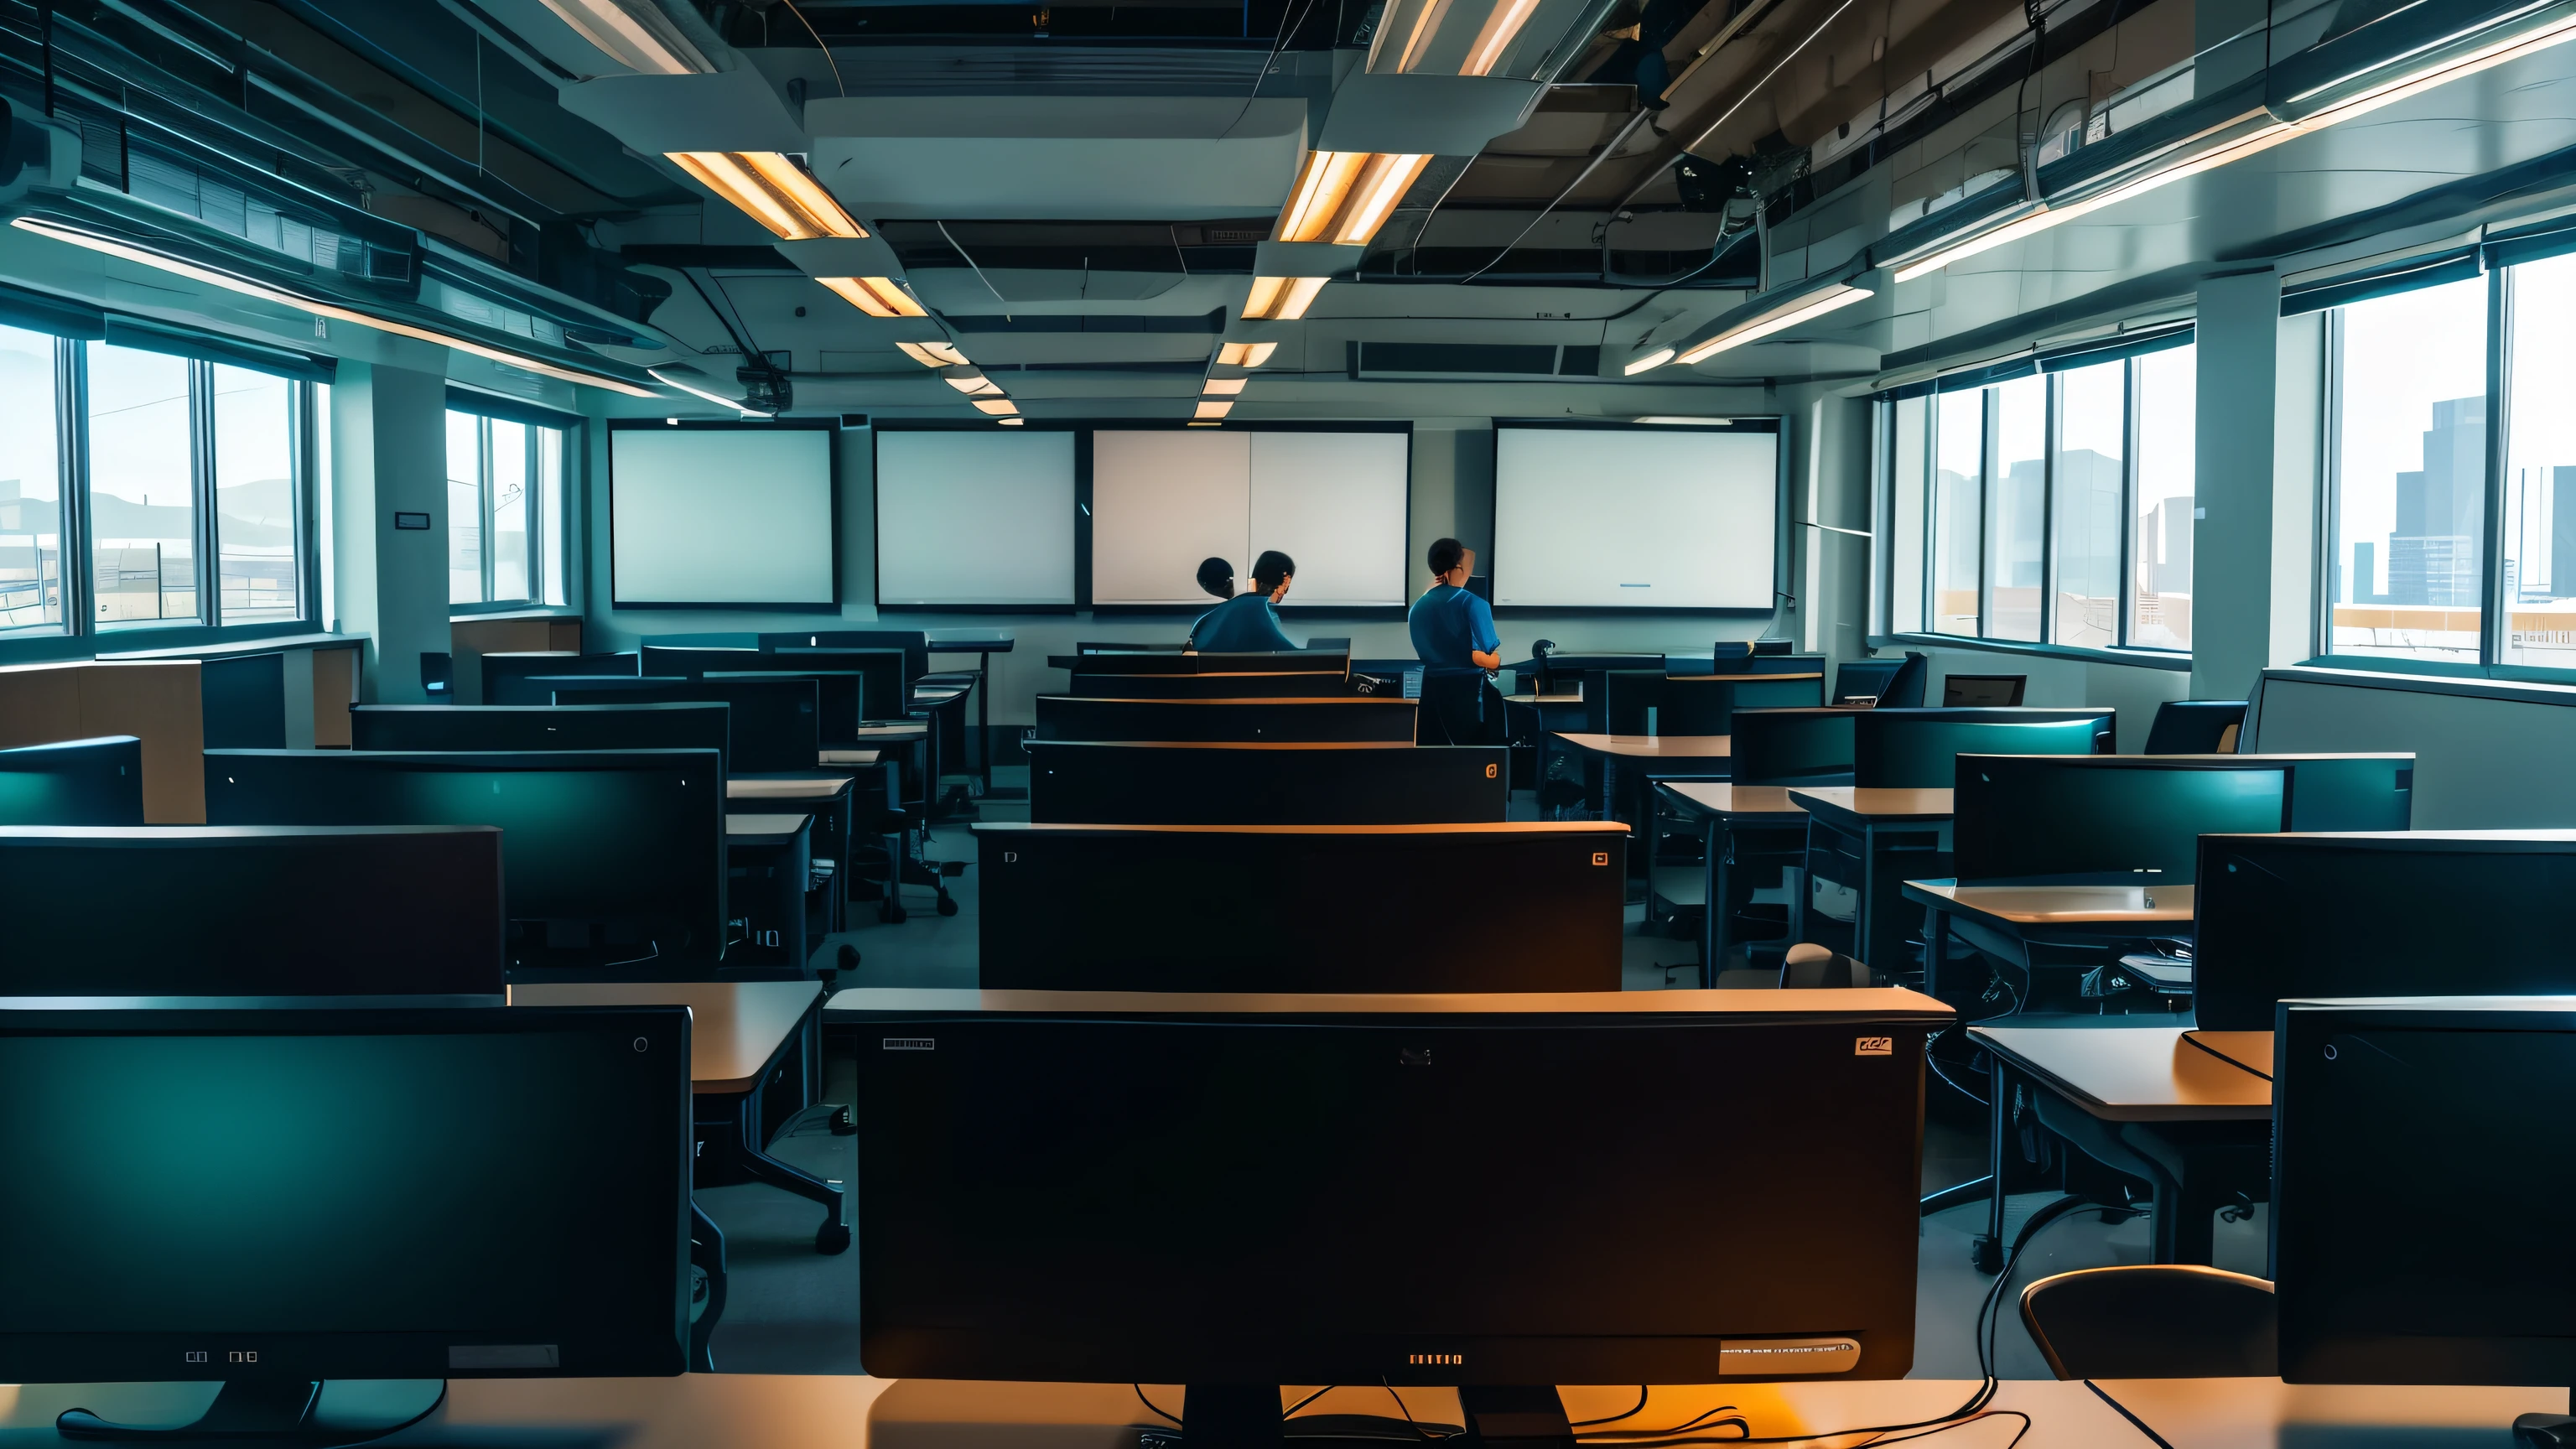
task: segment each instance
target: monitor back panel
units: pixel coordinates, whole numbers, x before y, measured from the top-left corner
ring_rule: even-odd
[[[1854,783],[1861,787],[1900,788],[1952,788],[1955,783],[1955,757],[1961,754],[2111,754],[2115,714],[2109,709],[1993,708],[1944,708],[1936,709],[1876,709],[1855,714]]]
[[[466,706],[360,705],[351,709],[353,747],[358,751],[481,752],[687,748],[727,750],[729,709],[720,703],[624,703],[612,705]]]
[[[1077,672],[1071,676],[1071,693],[1087,698],[1184,699],[1339,697],[1355,692],[1347,676],[1337,673],[1248,672],[1233,674],[1120,674]]]
[[[2201,834],[2279,831],[2286,826],[2289,771],[2281,765],[2206,762],[2158,764],[2141,757],[1968,755],[1959,758],[1954,806],[1954,871],[1961,881],[2182,885],[2192,883]]]
[[[980,983],[986,989],[1431,992],[1612,990],[1620,983],[1625,828],[1538,830],[1521,827],[1295,829],[1291,828],[1086,827],[981,829]]]
[[[902,652],[894,649],[819,649],[799,647],[784,648],[726,666],[727,671],[743,673],[764,672],[787,674],[825,673],[858,675],[865,681],[858,697],[859,718],[871,720],[899,720],[907,717],[908,683]]]
[[[503,988],[502,838],[494,829],[459,826],[260,828],[180,827],[90,830],[0,829],[0,920],[7,921],[8,947],[0,953],[0,996],[102,995],[195,996],[499,994]]]
[[[1041,823],[1160,824],[1351,824],[1492,823],[1504,820],[1509,774],[1505,748],[1379,744],[1299,746],[1130,744],[1094,742],[1031,742],[1030,820]]]
[[[1411,701],[1377,695],[1315,700],[1134,700],[1042,695],[1036,699],[1037,739],[1167,742],[1373,742],[1409,743],[1415,739],[1417,706]]]
[[[1740,785],[1829,785],[1849,783],[1853,772],[1854,710],[1817,709],[1737,710],[1729,724],[1731,780]]]
[[[2291,998],[2572,993],[2576,984],[2576,840],[2419,836],[2209,836],[2202,840],[2195,901],[2195,1002],[2199,1026],[2211,1030],[2270,1030],[2277,1001]]]
[[[1059,1016],[887,1020],[865,1029],[857,1082],[861,1357],[871,1375],[1098,1382],[1508,1384],[1776,1380],[1799,1338],[1857,1341],[1824,1377],[1900,1378],[1913,1362],[1924,1024],[1796,1017],[1632,1020],[1471,1012],[1303,1019],[1285,1005],[1276,1016],[1201,1019]]]
[[[2411,754],[2288,759],[2291,775],[2290,830],[2306,832],[2404,831],[2411,828],[2411,801],[2416,758]]]
[[[797,649],[862,650],[894,650],[902,656],[903,683],[907,685],[928,671],[929,648],[925,631],[875,630],[847,631],[810,631],[765,633],[756,636],[759,648],[781,652]]]
[[[1048,667],[1078,674],[1103,670],[1121,674],[1207,674],[1348,672],[1348,650],[1279,652],[1084,654],[1048,656]]]
[[[495,653],[480,656],[483,701],[488,705],[544,705],[551,702],[551,687],[535,682],[541,677],[594,676],[605,677],[633,677],[639,674],[637,654],[581,655],[566,653]]]
[[[578,684],[558,686],[553,700],[559,704],[658,703],[714,702],[730,706],[728,769],[743,774],[813,770],[816,766],[823,740],[821,686],[817,679],[789,677],[781,678],[690,679],[641,688],[593,690]]]
[[[110,736],[0,750],[0,825],[101,826],[143,826],[141,740],[132,736]]]

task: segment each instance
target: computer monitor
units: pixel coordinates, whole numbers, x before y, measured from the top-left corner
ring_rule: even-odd
[[[0,922],[5,922],[6,948],[0,950],[0,996],[499,996],[503,990],[502,842],[499,832],[486,826],[410,825],[317,827],[0,827]]]
[[[861,674],[865,681],[857,719],[873,722],[901,721],[909,717],[909,668],[900,652],[890,648],[822,648],[782,647],[755,661],[732,666],[737,671],[799,673],[818,670]]]
[[[2270,1232],[2280,1377],[2292,1383],[2531,1385],[2561,1390],[2576,1377],[2576,1266],[2556,1204],[2576,1189],[2576,1168],[2554,1114],[2576,1072],[2576,1010],[2566,998],[2481,999],[2438,996],[2395,1001],[2283,1003],[2273,1057],[2275,1124]]]
[[[1951,674],[1944,678],[1943,707],[2016,707],[2023,703],[2027,677],[2020,675],[1973,675]]]
[[[2473,995],[2576,992],[2576,831],[2399,833],[2345,835],[2208,835],[2201,840],[2195,897],[2195,1009],[2199,1026],[2212,1030],[2270,1030],[2277,1002],[2291,998],[2396,996],[2432,992]]]
[[[1954,873],[1962,883],[2186,885],[2193,883],[2201,835],[2274,831],[2288,828],[2288,767],[2249,756],[2241,763],[2132,756],[2007,756],[1964,754],[1957,759],[1953,825]]]
[[[549,692],[537,678],[570,676],[633,677],[640,673],[637,653],[586,655],[564,652],[505,652],[480,655],[483,702],[488,705],[542,705],[549,702]]]
[[[1828,708],[1776,709],[1736,709],[1730,724],[1730,778],[1737,785],[1765,786],[1850,784],[1853,772],[1854,744],[1853,711]]]
[[[1887,693],[1905,662],[1902,658],[1851,661],[1838,665],[1832,702],[1836,704],[1879,703]]]
[[[955,991],[951,1010],[909,992],[836,996],[836,1020],[857,1020],[861,1361],[873,1376],[1190,1384],[1184,1420],[1238,1385],[1277,1422],[1277,1384],[1520,1385],[1901,1377],[1913,1362],[1924,1036],[1950,1013],[1909,992],[1853,990],[1828,1007],[1742,1001],[1752,993],[1576,993],[1552,996],[1149,997]],[[1568,1170],[1568,1152],[1617,1175]]]
[[[599,705],[461,706],[359,705],[351,709],[353,747],[360,751],[467,752],[685,748],[728,750],[728,705],[691,702]]]
[[[2249,757],[2285,763],[2291,772],[2290,830],[2306,832],[2402,831],[2410,828],[2415,757],[2409,752],[2377,755],[2302,755]]]
[[[928,647],[926,631],[886,630],[821,630],[764,633],[757,636],[761,649],[782,652],[793,650],[892,650],[902,654],[902,685],[906,687],[928,672]],[[902,718],[901,710],[882,718]]]
[[[218,825],[475,824],[501,827],[510,966],[516,968],[718,960],[726,942],[725,782],[714,750],[496,753],[377,753],[331,750],[205,752],[207,814]]]
[[[1854,783],[1861,787],[1900,788],[1952,788],[1959,754],[2112,754],[2116,715],[2109,707],[2071,709],[2029,708],[1965,709],[1884,708],[1854,712]]]
[[[139,826],[143,824],[141,740],[133,736],[119,735],[56,742],[0,750],[0,825]]]
[[[732,774],[780,773],[815,770],[822,745],[820,683],[813,678],[783,677],[672,680],[646,687],[597,690],[582,682],[564,682],[555,690],[555,704],[658,703],[722,703],[730,706],[728,771]]]
[[[1822,704],[1820,679],[1774,679],[1751,673],[1702,677],[1671,677],[1658,672],[1614,671],[1605,676],[1605,715],[1609,734],[1726,735],[1736,708],[1789,708]]]
[[[17,1245],[0,1302],[0,1378],[13,1382],[225,1381],[200,1433],[231,1417],[236,1438],[265,1427],[283,1442],[343,1444],[371,1433],[325,1438],[304,1421],[322,1379],[423,1380],[421,1414],[447,1377],[659,1376],[682,1372],[688,1341],[691,1123],[689,1015],[681,1006],[524,1008],[0,1011],[0,1093],[48,1108],[0,1114],[0,1232]],[[61,1422],[73,1437],[112,1437],[113,1397]]]

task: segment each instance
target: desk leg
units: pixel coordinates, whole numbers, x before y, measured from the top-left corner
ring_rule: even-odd
[[[1977,1271],[1991,1275],[2002,1269],[2005,1217],[2007,1206],[2007,1156],[2011,1146],[2010,1104],[2012,1087],[2009,1071],[2000,1054],[1990,1052],[1989,1161],[1989,1213],[1986,1233],[1971,1240],[1971,1264]]]
[[[1923,979],[1924,994],[1943,1000],[1939,973],[1946,959],[1948,912],[1927,908],[1925,933],[1926,945]]]
[[[992,678],[989,652],[979,651],[977,757],[980,763],[985,795],[989,797],[993,790],[992,761],[990,757],[989,708]]]
[[[1877,913],[1874,909],[1879,869],[1879,842],[1875,825],[1864,825],[1862,832],[1861,873],[1857,906],[1854,917],[1853,954],[1874,969],[1884,971],[1889,969],[1880,962],[1875,935]]]
[[[731,1099],[730,1119],[712,1140],[722,1142],[733,1167],[748,1177],[822,1204],[827,1214],[815,1237],[816,1252],[828,1255],[846,1251],[853,1235],[844,1218],[844,1189],[767,1154],[760,1135],[760,1090],[756,1087]],[[712,1099],[701,1099],[708,1106],[716,1105]],[[709,1117],[700,1119],[712,1125],[716,1119]]]
[[[1704,868],[1701,988],[1714,988],[1730,947],[1731,903],[1731,872],[1728,858],[1730,835],[1722,819],[1710,816],[1704,834]]]

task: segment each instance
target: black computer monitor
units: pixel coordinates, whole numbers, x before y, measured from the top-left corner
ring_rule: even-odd
[[[907,687],[928,672],[928,643],[925,631],[885,630],[818,630],[764,633],[757,637],[761,649],[781,652],[798,649],[847,650],[895,650],[903,654],[903,685]],[[900,709],[886,718],[902,718]]]
[[[648,642],[642,647],[640,673],[648,675],[676,676],[694,680],[709,669],[732,670],[747,667],[742,661],[757,658],[763,651],[751,646],[667,645]]]
[[[1878,703],[1887,693],[1905,662],[1903,658],[1850,661],[1838,666],[1832,703]]]
[[[1730,721],[1730,779],[1738,785],[1767,786],[1803,785],[1824,786],[1852,783],[1854,750],[1853,711],[1833,708],[1759,709],[1738,708]]]
[[[2116,715],[2109,707],[2073,709],[2029,708],[1964,709],[1885,708],[1854,712],[1854,783],[1861,787],[1904,788],[1952,788],[1959,754],[2112,754]]]
[[[728,769],[735,775],[815,770],[822,744],[820,683],[812,678],[783,677],[675,680],[641,688],[594,689],[580,682],[561,683],[554,694],[555,704],[660,703],[712,702],[730,705]]]
[[[2288,828],[2288,767],[2249,756],[2242,763],[2133,756],[2008,756],[1964,754],[1957,758],[1953,827],[1954,872],[1962,883],[2189,885],[2194,878],[2201,835],[2270,832]]]
[[[2199,1026],[2213,1030],[2270,1030],[2276,1002],[2290,998],[2392,996],[2433,992],[2473,995],[2576,992],[2576,832],[2549,831],[2514,834],[2414,832],[2344,835],[2211,835],[2202,839],[2195,894],[2195,1009]]]
[[[688,702],[599,705],[456,706],[362,705],[351,708],[353,747],[362,751],[501,751],[704,748],[727,751],[729,707],[721,703]]]
[[[491,653],[480,656],[483,702],[488,705],[542,705],[549,702],[549,693],[538,678],[572,676],[635,677],[639,672],[637,653],[586,655],[563,652],[528,652],[524,653]]]
[[[858,1135],[861,1360],[874,1376],[1189,1384],[1184,1420],[1237,1384],[1276,1419],[1278,1383],[1513,1385],[1901,1377],[1913,1361],[1924,1035],[1950,1016],[1919,996],[1881,991],[1844,1013],[1718,1001],[1716,993],[1573,993],[1517,1006],[1505,997],[1103,997],[959,991],[957,1010],[870,1010],[868,991],[835,998],[836,1020],[859,1019]],[[1578,1145],[1583,1162],[1634,1165],[1615,1191],[1559,1159]],[[1684,1234],[1639,1232],[1639,1223],[1687,1221]]]
[[[55,742],[0,750],[0,825],[139,826],[143,824],[141,743],[137,737],[120,735]]]
[[[2275,1123],[2270,1235],[2281,1378],[2292,1383],[2529,1385],[2560,1389],[2576,1378],[2576,1264],[2557,1205],[2576,1192],[2576,1162],[2554,1117],[2576,1072],[2576,1012],[2566,999],[2431,999],[2283,1004],[2273,1058]]]
[[[891,649],[781,647],[755,661],[732,666],[736,671],[798,673],[818,671],[864,675],[859,719],[866,721],[903,721],[909,714],[909,668],[899,651]]]
[[[334,827],[0,827],[0,920],[8,923],[0,961],[0,996],[489,996],[503,992],[502,842],[498,831],[478,825]]]
[[[1944,678],[1942,703],[1944,707],[2016,707],[2023,703],[2028,677],[2020,675],[1975,675],[1951,674]]]
[[[1,1114],[0,1236],[17,1245],[0,1299],[0,1377],[15,1382],[226,1381],[210,1418],[271,1410],[273,1442],[345,1443],[294,1421],[321,1379],[430,1380],[450,1377],[668,1376],[683,1371],[688,1336],[691,1124],[689,1014],[682,1006],[403,1009],[0,1011],[0,1094],[49,1107]]]
[[[725,782],[714,750],[496,753],[378,753],[328,750],[205,752],[207,813],[210,823],[228,825],[477,824],[501,827],[511,967],[717,960],[726,944]]]
[[[1613,671],[1604,676],[1606,731],[1615,734],[1654,734],[1664,736],[1729,734],[1736,708],[1790,708],[1822,704],[1819,679],[1768,679],[1756,674],[1672,677],[1659,672]]]

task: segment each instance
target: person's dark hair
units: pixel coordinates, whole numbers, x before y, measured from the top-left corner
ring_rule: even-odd
[[[1209,557],[1199,565],[1195,578],[1202,590],[1220,599],[1230,599],[1234,592],[1234,578],[1231,563],[1224,558]]]
[[[1465,546],[1456,538],[1444,537],[1432,542],[1427,553],[1427,562],[1433,575],[1442,575],[1457,567],[1465,555]]]
[[[1254,580],[1261,590],[1266,593],[1276,589],[1281,581],[1295,572],[1296,566],[1293,559],[1285,553],[1277,550],[1266,550],[1256,560],[1253,570]]]

